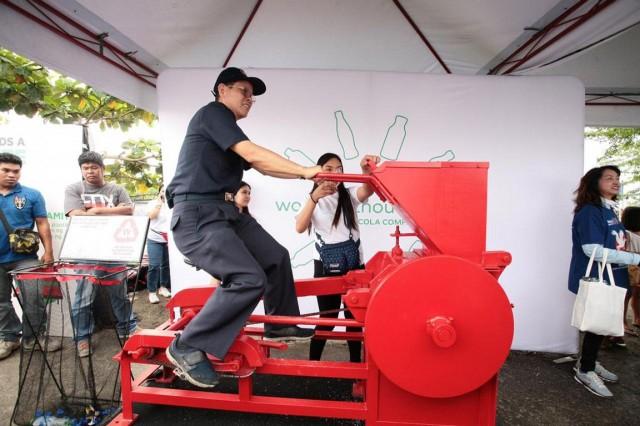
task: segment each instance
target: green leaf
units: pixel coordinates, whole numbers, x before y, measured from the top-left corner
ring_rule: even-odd
[[[87,125],[98,122],[102,130],[108,127],[126,130],[141,120],[149,124],[156,120],[155,114],[140,109],[117,98],[95,90],[87,85],[57,73],[5,49],[0,48],[0,87],[3,91],[3,108],[13,108],[16,113],[31,116],[38,112],[45,121],[56,122],[60,120],[67,124]],[[23,102],[31,105],[27,106]]]
[[[617,165],[622,171],[621,180],[623,188],[622,196],[620,197],[625,205],[640,205],[640,128],[588,128],[585,132],[585,138],[599,143],[606,144],[607,147],[604,154],[598,160],[598,164],[602,165],[609,164]]]

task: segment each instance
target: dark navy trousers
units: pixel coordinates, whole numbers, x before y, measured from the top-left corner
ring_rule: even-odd
[[[181,342],[222,359],[263,295],[265,311],[267,315],[280,315],[299,316],[299,310],[288,251],[261,227],[253,217],[240,213],[233,203],[222,201],[187,201],[176,204],[173,209],[171,228],[177,248],[198,267],[222,280],[222,284],[207,301],[203,308],[191,321],[182,333]]]

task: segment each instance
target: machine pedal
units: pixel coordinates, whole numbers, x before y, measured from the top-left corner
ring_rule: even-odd
[[[231,378],[239,379],[246,378],[251,376],[255,373],[255,369],[245,368],[232,373],[220,373],[220,377]]]

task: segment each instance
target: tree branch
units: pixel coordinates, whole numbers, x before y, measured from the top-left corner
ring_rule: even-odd
[[[128,157],[123,153],[121,153],[116,156],[110,155],[106,155],[102,158],[106,159],[110,159],[119,160],[136,163],[145,163],[149,159],[157,159],[161,156],[159,155],[151,154],[147,156],[140,158],[134,158]]]

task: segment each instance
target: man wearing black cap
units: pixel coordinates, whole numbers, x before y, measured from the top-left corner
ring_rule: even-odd
[[[218,377],[207,357],[207,353],[222,359],[263,295],[265,314],[299,316],[299,311],[288,252],[249,215],[240,214],[233,202],[233,192],[242,179],[243,171],[252,167],[263,174],[281,178],[312,179],[320,170],[320,166],[304,167],[250,141],[235,122],[247,116],[254,102],[254,97],[265,93],[266,87],[263,81],[255,77],[248,77],[243,70],[231,67],[220,72],[212,91],[216,100],[199,109],[190,121],[180,152],[175,176],[167,189],[168,204],[174,209],[170,225],[177,247],[196,266],[221,279],[222,284],[180,335],[176,337],[166,351],[167,358],[175,365],[177,374],[196,386],[213,387],[218,383]],[[314,331],[294,326],[280,326],[265,324],[265,337],[278,340],[309,340]]]

